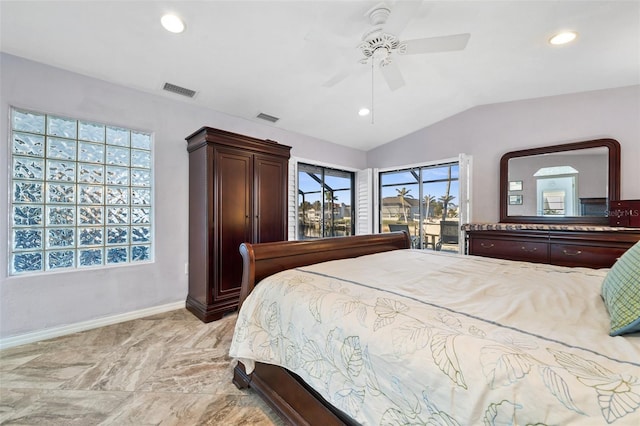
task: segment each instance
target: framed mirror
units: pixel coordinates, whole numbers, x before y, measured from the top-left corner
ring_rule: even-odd
[[[615,139],[599,139],[587,141],[508,152],[500,160],[500,223],[539,223],[608,225],[607,213],[610,201],[620,199],[620,145]]]

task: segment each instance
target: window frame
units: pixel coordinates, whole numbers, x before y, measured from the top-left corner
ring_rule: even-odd
[[[300,231],[299,211],[300,203],[299,199],[300,187],[300,182],[299,178],[300,170],[300,166],[307,166],[321,169],[323,177],[326,170],[332,170],[341,173],[346,173],[350,175],[351,186],[350,191],[350,220],[351,224],[349,233],[346,235],[354,235],[357,228],[356,223],[356,210],[355,199],[356,201],[357,181],[356,176],[357,170],[339,166],[313,161],[301,159],[291,159],[295,164],[295,199],[294,203],[295,209],[295,240],[301,240],[328,237],[325,233],[324,220],[321,220],[321,226],[322,236],[307,238],[301,238]],[[325,206],[324,195],[321,199],[321,211],[324,212]]]
[[[460,153],[458,157],[449,158],[422,163],[411,164],[385,168],[381,168],[376,170],[377,181],[376,186],[376,208],[374,212],[376,221],[375,226],[375,230],[379,233],[383,232],[383,193],[382,189],[383,185],[383,181],[382,176],[388,173],[417,171],[420,176],[423,169],[435,168],[441,166],[458,165],[458,174],[456,179],[451,179],[458,182],[458,190],[456,196],[458,199],[458,219],[460,223],[469,220],[469,213],[470,201],[469,197],[470,187],[470,183],[469,179],[471,166],[471,161],[470,157]],[[433,236],[427,235],[421,225],[417,235],[412,235],[413,242],[411,243],[416,247],[429,247],[429,242],[434,243]],[[423,195],[422,190],[424,183],[417,179],[415,184],[418,185],[419,190],[418,199],[422,201]],[[422,218],[422,203],[418,202],[419,214]],[[462,253],[464,244],[458,243],[458,252]],[[460,229],[458,241],[463,242]],[[431,240],[427,241],[427,236],[431,236]]]
[[[7,277],[18,277],[154,263],[155,253],[154,132],[126,126],[43,111],[27,107],[9,105],[7,138],[8,166]],[[22,202],[16,198],[17,185],[40,184],[39,199]],[[39,259],[39,268],[23,269],[16,267],[15,255],[27,258],[26,254],[33,254],[35,259]],[[39,244],[30,248],[17,238],[18,231],[39,233]],[[37,165],[33,170],[39,170],[34,176],[21,174],[16,171],[16,161],[28,160]],[[28,138],[41,144],[36,150],[22,152],[18,137]],[[32,209],[34,214],[34,223],[20,224],[15,213]],[[126,193],[127,204],[116,204],[113,198],[109,200],[110,189]],[[38,118],[38,127],[30,129],[20,125],[20,116]],[[81,147],[93,147],[101,156],[101,160],[88,160],[89,150],[81,151]],[[69,198],[51,199],[55,186],[65,190]],[[83,265],[82,259],[89,259],[92,250],[101,261]],[[102,140],[94,140],[85,136],[92,126]],[[57,163],[61,173],[53,177],[49,172],[54,170]],[[62,214],[61,222],[54,222],[56,210]],[[99,242],[90,239],[91,228]],[[61,264],[50,263],[57,255]],[[116,215],[126,212],[126,220]],[[134,210],[138,215],[138,220],[134,222]],[[143,202],[134,203],[134,196]],[[86,237],[83,245],[80,233]]]

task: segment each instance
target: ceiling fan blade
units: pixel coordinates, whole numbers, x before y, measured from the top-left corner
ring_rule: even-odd
[[[350,74],[349,70],[343,69],[337,73],[332,77],[321,85],[324,87],[332,87],[339,83],[345,79],[350,75]]]
[[[350,38],[345,37],[325,31],[317,30],[311,30],[305,35],[304,40],[308,42],[315,43],[319,43],[325,45],[329,47],[342,48],[349,48],[351,49],[357,47],[358,43],[354,43],[354,41]]]
[[[454,35],[408,40],[403,42],[406,46],[406,50],[403,54],[407,55],[428,53],[443,52],[448,51],[463,50],[466,46],[470,37],[470,33],[465,33]]]
[[[387,84],[392,91],[394,91],[405,85],[405,82],[399,67],[395,61],[393,61],[387,65],[381,65],[379,68]]]
[[[347,64],[328,80],[321,85],[324,87],[332,87],[338,84],[357,71],[362,68],[367,68],[362,66],[362,64],[355,62],[356,63],[351,63]]]
[[[398,0],[391,9],[391,12],[382,30],[385,33],[391,34],[399,37],[400,33],[404,30],[408,23],[414,16],[421,4],[423,0]]]

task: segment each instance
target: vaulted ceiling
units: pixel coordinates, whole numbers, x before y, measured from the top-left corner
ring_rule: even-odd
[[[358,47],[364,34],[373,27],[366,13],[381,1],[4,1],[0,2],[0,48],[4,52],[148,92],[191,103],[365,151],[415,131],[474,106],[530,98],[640,84],[640,1],[419,1],[405,25],[396,25],[399,41],[470,33],[470,39],[463,50],[400,56],[395,50],[389,57],[400,72],[405,84],[392,91],[379,68],[357,63],[364,56]],[[159,24],[162,14],[173,11],[187,24],[184,33],[169,33]],[[555,32],[569,29],[579,33],[575,42],[554,47],[547,42]],[[197,91],[192,99],[162,89],[166,82]],[[261,112],[279,118],[274,125],[255,117]],[[389,16],[407,6],[388,1]],[[362,106],[373,110],[373,115],[362,117],[357,114]]]

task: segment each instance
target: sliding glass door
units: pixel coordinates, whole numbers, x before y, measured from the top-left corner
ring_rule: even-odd
[[[353,218],[354,192],[354,173],[310,164],[298,163],[298,240],[314,238],[353,235],[354,222]]]
[[[413,248],[439,250],[458,251],[459,221],[460,211],[459,162],[451,162],[442,164],[414,167],[379,173],[380,215],[379,220],[380,232],[388,232],[398,229],[404,229],[408,231],[412,239]]]

